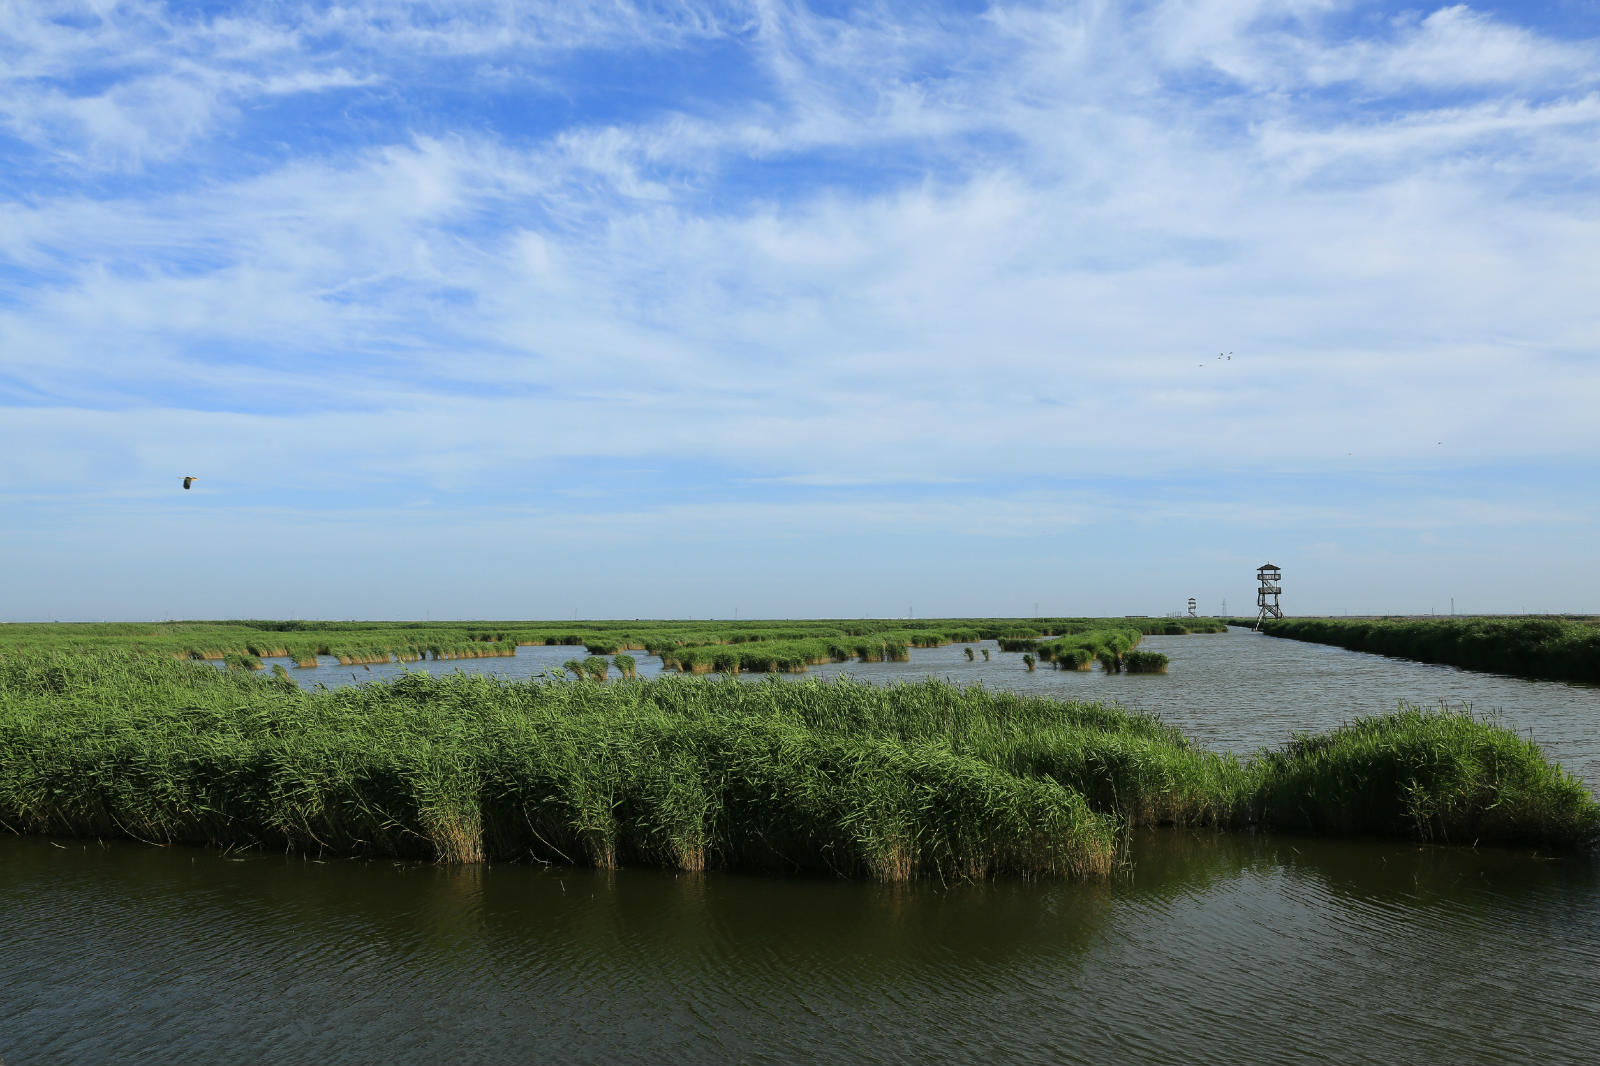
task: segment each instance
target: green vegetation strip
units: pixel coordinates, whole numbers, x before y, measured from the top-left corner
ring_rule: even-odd
[[[472,862],[484,859],[823,872],[877,878],[1107,875],[1136,825],[1179,824],[1238,828],[1259,824],[1322,832],[1380,832],[1431,840],[1585,847],[1600,833],[1600,809],[1582,784],[1547,762],[1534,743],[1466,714],[1409,712],[1367,721],[1245,760],[1206,752],[1154,717],[1096,704],[1064,703],[930,681],[884,688],[845,681],[753,684],[688,677],[612,683],[510,682],[480,676],[413,673],[389,682],[308,693],[284,678],[149,655],[52,653],[0,659],[0,825],[19,831]],[[596,671],[607,663],[597,657],[573,665]]]
[[[346,665],[515,656],[520,645],[584,646],[589,656],[609,656],[643,649],[686,672],[800,672],[814,664],[835,661],[906,661],[909,649],[1000,638],[1023,645],[1010,650],[1027,651],[1041,634],[1070,634],[1108,627],[1109,620],[1076,618],[1015,619],[667,621],[511,622],[357,622],[242,620],[141,623],[0,623],[0,654],[35,654],[51,650],[84,652],[113,649],[168,654],[175,657],[227,662],[229,656],[292,659],[297,668],[313,668],[324,655]],[[1223,631],[1217,619],[1116,619],[1115,625],[1139,634]],[[736,653],[717,655],[726,646],[734,646]]]
[[[1300,618],[1265,621],[1260,628],[1268,635],[1484,671],[1491,671],[1544,679],[1600,683],[1600,624],[1590,621],[1549,618],[1511,618],[1454,617],[1417,619],[1362,619]]]

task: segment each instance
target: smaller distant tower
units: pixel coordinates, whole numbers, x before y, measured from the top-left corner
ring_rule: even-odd
[[[1189,597],[1187,603],[1187,611],[1189,617],[1196,617],[1197,611],[1197,601],[1195,597]]]
[[[1283,617],[1279,600],[1281,593],[1281,570],[1276,565],[1269,563],[1258,568],[1259,587],[1258,592],[1258,616],[1254,630],[1259,630],[1261,623],[1269,617],[1281,619]]]

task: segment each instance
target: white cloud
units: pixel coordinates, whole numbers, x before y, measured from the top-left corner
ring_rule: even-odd
[[[124,4],[79,29],[5,8],[10,127],[31,150],[138,171],[153,160],[195,160],[196,175],[126,180],[67,170],[0,205],[0,270],[21,283],[0,305],[0,380],[17,398],[0,419],[0,446],[20,458],[0,473],[11,500],[139,497],[198,454],[213,465],[207,491],[477,492],[482,486],[631,465],[724,471],[747,490],[804,494],[944,485],[949,502],[735,501],[733,490],[676,509],[546,511],[582,525],[757,521],[803,529],[912,523],[960,536],[1127,516],[1112,499],[1085,512],[1014,489],[1020,476],[1215,479],[1262,468],[1355,483],[1392,469],[1439,472],[1600,459],[1596,211],[1600,117],[1592,41],[1556,40],[1455,7],[1337,37],[1329,4],[1163,4],[1140,16],[1111,5],[996,8],[977,18],[873,11],[836,19],[775,2],[742,12],[569,8],[542,22],[483,5],[446,19],[387,4],[338,6],[294,27],[260,7],[226,20],[183,21],[160,7]],[[236,168],[216,166],[212,137],[248,137],[253,106],[276,93],[404,94],[411,78],[475,77],[441,56],[506,60],[493,76],[551,91],[573,72],[531,69],[557,49],[683,50],[717,34],[749,64],[737,93],[688,92],[617,113],[510,130],[473,115],[453,134],[422,134],[395,122],[364,143],[305,143]],[[1208,517],[1140,501],[1145,514],[1177,523]]]
[[[690,4],[629,5],[605,1],[506,5],[492,0],[454,4],[445,15],[428,6],[377,0],[312,8],[261,3],[240,5],[233,14],[209,17],[150,0],[101,4],[64,0],[43,0],[0,8],[0,128],[73,166],[130,170],[177,156],[260,98],[356,89],[423,72],[429,60],[441,57],[514,57],[523,66],[577,49],[610,47],[667,48],[727,32],[727,13]],[[441,72],[433,75],[447,84],[457,76]]]
[[[1600,80],[1600,72],[1594,65],[1594,46],[1556,42],[1519,27],[1508,25],[1460,5],[1440,8],[1420,18],[1414,13],[1396,18],[1394,39],[1387,41],[1361,41],[1305,55],[1307,78],[1314,83],[1356,82],[1365,87],[1395,89],[1410,86],[1438,88],[1508,84],[1520,84],[1568,90]]]

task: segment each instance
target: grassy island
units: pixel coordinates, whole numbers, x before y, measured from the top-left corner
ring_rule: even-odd
[[[1135,826],[1172,824],[1394,834],[1428,840],[1531,843],[1568,849],[1590,845],[1600,831],[1600,809],[1582,784],[1549,763],[1533,743],[1467,714],[1401,712],[1243,759],[1205,751],[1154,717],[1105,706],[1022,697],[930,681],[885,687],[843,681],[752,684],[729,679],[507,682],[480,676],[413,673],[389,682],[309,692],[282,678],[152,654],[41,652],[0,657],[0,826],[16,831],[471,862],[487,860],[820,872],[895,880],[919,877],[1106,876]]]

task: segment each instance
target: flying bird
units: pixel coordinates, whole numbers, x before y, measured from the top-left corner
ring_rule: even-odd
[[[184,477],[182,480],[182,485],[185,490],[189,490],[191,487],[193,482],[197,480],[197,476],[190,475]]]

